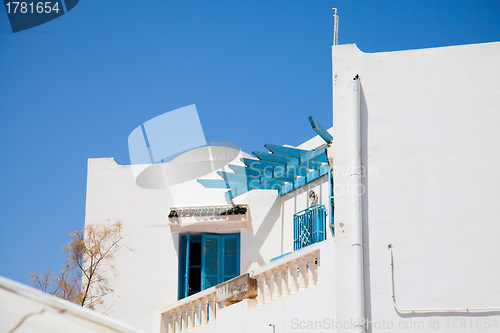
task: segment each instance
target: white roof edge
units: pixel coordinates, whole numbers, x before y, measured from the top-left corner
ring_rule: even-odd
[[[94,323],[118,332],[129,333],[142,333],[144,332],[137,329],[88,309],[83,308],[75,304],[52,295],[43,292],[39,290],[22,284],[0,276],[0,288],[17,295],[17,296],[29,299],[36,302],[80,318],[87,321]]]

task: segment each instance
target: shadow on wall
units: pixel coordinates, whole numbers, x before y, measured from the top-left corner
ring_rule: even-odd
[[[270,207],[259,228],[255,233],[254,233],[252,219],[250,215],[249,228],[247,232],[245,232],[245,243],[250,244],[253,249],[261,249],[263,244],[264,244],[271,233],[271,231],[274,226],[278,222],[281,212],[281,198],[276,196],[274,201],[271,207]],[[246,265],[242,267],[242,272],[247,272],[252,263],[257,262],[259,266],[265,265],[266,262],[260,253],[261,252],[253,251],[250,255],[253,257],[247,257]],[[251,215],[251,208],[249,211]]]
[[[223,167],[231,163],[235,163],[240,153],[240,149],[237,145],[230,143],[211,143],[211,146],[206,146],[193,149],[183,153],[167,163],[151,164],[137,176],[136,184],[140,187],[146,189],[165,189],[171,186],[179,184],[205,176],[218,170],[222,170]]]

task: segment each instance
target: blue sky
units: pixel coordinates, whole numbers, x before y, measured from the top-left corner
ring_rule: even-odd
[[[340,16],[339,44],[356,43],[364,53],[500,41],[500,0],[382,1],[271,0],[233,1],[150,0],[146,2],[125,0],[82,0],[71,12],[51,22],[16,34],[11,33],[5,9],[0,7],[0,254],[0,275],[29,284],[29,272],[49,268],[60,269],[64,258],[60,248],[68,241],[70,231],[84,227],[87,158],[113,157],[121,164],[129,164],[127,141],[129,133],[143,122],[173,109],[196,103],[207,141],[234,142],[247,151],[262,150],[265,143],[297,145],[313,136],[307,117],[312,114],[327,128],[332,122],[331,44],[333,31],[332,7],[338,7]]]

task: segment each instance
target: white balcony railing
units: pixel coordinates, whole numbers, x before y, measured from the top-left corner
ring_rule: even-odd
[[[319,283],[320,249],[321,243],[316,243],[293,252],[247,274],[247,279],[257,279],[257,304],[261,305],[300,291]],[[161,333],[181,332],[190,331],[195,328],[209,324],[215,320],[217,309],[234,303],[220,298],[221,293],[219,289],[224,288],[227,295],[228,281],[180,300],[169,306],[159,309],[158,312],[161,316]],[[245,295],[250,295],[251,299],[256,294],[249,292]],[[245,276],[241,276],[232,280],[240,279]],[[237,287],[241,289],[241,284]]]
[[[319,280],[320,250],[321,243],[316,243],[291,253],[272,262],[271,264],[263,266],[250,273],[250,276],[257,280],[258,290],[258,296],[257,298],[258,304],[264,304],[274,300],[288,295],[318,284]]]
[[[205,325],[215,320],[216,302],[216,286],[210,288],[185,298],[171,305],[161,309],[161,333],[180,332],[188,331],[200,326]]]

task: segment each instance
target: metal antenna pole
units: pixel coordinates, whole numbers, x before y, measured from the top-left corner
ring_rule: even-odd
[[[332,10],[334,13],[333,18],[334,16],[334,32],[333,41],[333,45],[338,45],[338,36],[339,20],[338,11],[336,8],[332,8]]]

